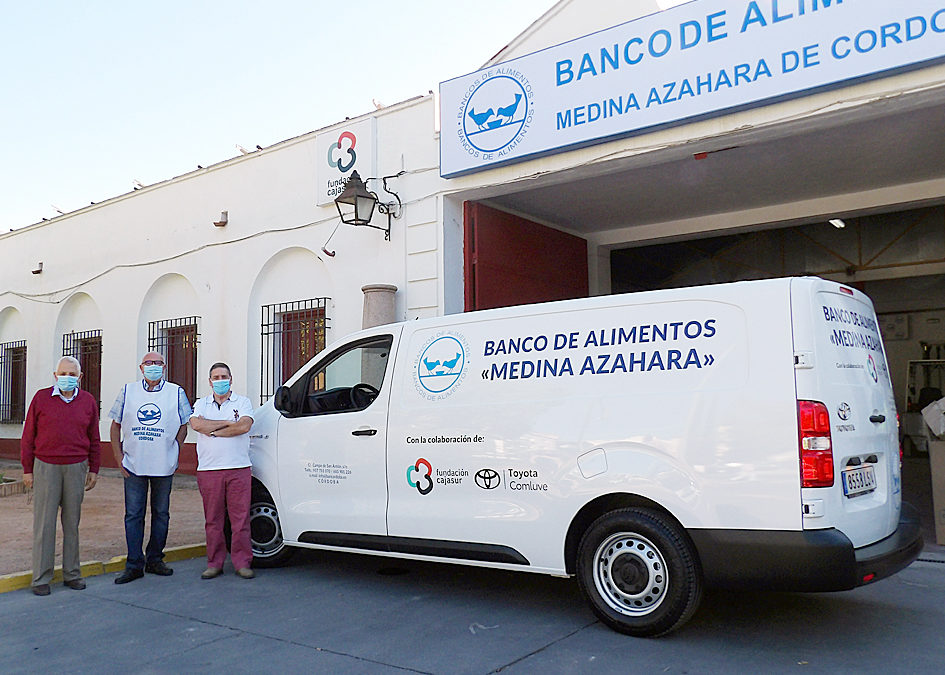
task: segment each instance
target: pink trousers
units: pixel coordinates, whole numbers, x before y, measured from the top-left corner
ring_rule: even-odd
[[[244,468],[197,471],[197,482],[204,506],[207,559],[209,568],[222,568],[226,557],[226,543],[224,533],[225,516],[229,517],[231,531],[230,554],[234,569],[251,568],[252,558],[249,518],[249,512],[251,501],[251,467]]]

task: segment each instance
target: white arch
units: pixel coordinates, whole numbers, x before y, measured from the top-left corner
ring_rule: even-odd
[[[146,293],[141,305],[139,320],[139,330],[143,325],[145,342],[147,337],[147,322],[195,315],[199,315],[200,304],[196,293],[192,285],[183,275],[175,273],[168,273],[156,279]]]
[[[27,339],[26,331],[22,314],[14,307],[8,306],[0,310],[0,343]]]
[[[258,403],[262,368],[261,310],[262,306],[323,297],[334,298],[335,292],[331,277],[323,261],[309,248],[294,246],[279,250],[264,263],[254,281],[247,308],[247,373],[253,374],[247,383],[254,405]]]
[[[56,321],[55,336],[55,348],[61,347],[63,335],[70,332],[82,332],[94,330],[99,330],[103,328],[102,315],[97,304],[93,298],[84,292],[75,292],[62,306]]]

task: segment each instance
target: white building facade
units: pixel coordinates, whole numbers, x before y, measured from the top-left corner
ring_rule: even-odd
[[[942,387],[931,370],[908,380],[908,361],[945,359],[945,210],[945,133],[945,10],[934,2],[697,0],[662,12],[654,1],[562,0],[477,73],[443,83],[440,94],[422,96],[0,236],[0,455],[16,457],[25,408],[35,390],[50,385],[58,357],[71,352],[83,360],[87,388],[97,387],[105,416],[121,384],[136,378],[140,355],[152,348],[165,353],[173,378],[194,396],[207,395],[207,369],[218,360],[231,364],[235,390],[261,405],[287,376],[323,346],[362,326],[365,285],[393,285],[393,317],[402,320],[508,304],[632,290],[794,274],[816,274],[856,285],[875,298],[884,326],[897,399],[903,411],[918,404],[919,389]],[[332,199],[355,169],[391,211],[389,241],[379,229],[341,225]],[[521,89],[495,90],[496,105],[475,106],[496,76]],[[389,216],[376,212],[371,225],[387,227]]]

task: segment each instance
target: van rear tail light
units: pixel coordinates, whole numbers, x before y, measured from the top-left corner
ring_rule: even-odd
[[[811,401],[798,401],[799,450],[802,468],[802,487],[831,487],[834,482],[834,467],[829,415],[827,408],[823,403]]]

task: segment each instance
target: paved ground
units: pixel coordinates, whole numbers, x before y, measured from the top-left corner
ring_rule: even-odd
[[[945,548],[928,543],[920,560],[896,576],[854,591],[830,594],[707,593],[697,614],[681,631],[656,641],[627,638],[601,626],[586,606],[574,581],[527,574],[337,553],[302,551],[288,568],[258,571],[256,580],[239,580],[228,563],[225,577],[202,582],[203,558],[174,562],[174,577],[147,577],[124,586],[112,584],[116,572],[88,578],[87,591],[72,591],[56,583],[50,597],[40,598],[23,589],[0,594],[0,649],[4,674],[43,672],[75,673],[131,671],[145,673],[277,672],[294,673],[558,673],[615,672],[676,673],[787,672],[940,673],[943,656],[942,627],[945,623]],[[105,545],[101,557],[123,553],[119,478],[107,475],[90,495],[83,513],[84,529],[101,519],[102,525],[83,532],[83,560],[94,546]],[[172,533],[202,533],[199,498],[191,480],[179,480],[172,501]],[[926,527],[928,537],[931,509],[922,461],[907,459],[904,467],[905,497],[928,512]],[[30,522],[24,497],[7,497],[0,501],[0,530],[6,538],[12,521]],[[11,509],[9,500],[24,499],[24,504]],[[28,550],[28,538],[16,547]]]
[[[126,553],[123,526],[123,482],[117,470],[103,469],[96,487],[86,495],[80,526],[80,554],[83,561],[105,561]],[[0,498],[0,542],[0,576],[29,570],[31,565],[31,544],[32,506],[28,504],[26,494]],[[167,547],[185,546],[203,543],[205,539],[202,505],[194,477],[179,474],[175,479],[171,502],[171,521]],[[927,551],[945,555],[945,546],[936,546],[932,513],[931,487],[928,460],[923,457],[906,457],[903,462],[903,483],[904,499],[917,507],[921,515]],[[7,476],[20,478],[23,473],[18,463],[0,459],[0,470]],[[61,563],[61,533],[57,550],[57,564]]]
[[[542,673],[841,673],[942,673],[942,628],[945,624],[945,562],[919,562],[893,577],[854,591],[830,594],[708,593],[693,620],[672,636],[654,640],[634,639],[612,632],[597,622],[582,600],[575,581],[543,576],[348,554],[305,551],[291,567],[259,571],[256,580],[239,580],[228,565],[224,576],[207,582],[199,579],[204,561],[196,559],[176,563],[174,577],[151,576],[124,586],[113,585],[111,574],[89,578],[87,591],[76,592],[56,584],[50,597],[35,597],[26,589],[0,595],[0,640],[4,675],[41,672],[232,673]]]
[[[95,488],[85,494],[80,523],[80,557],[82,561],[109,561],[112,557],[126,554],[123,519],[124,513],[123,480],[116,469],[103,469]],[[25,493],[0,498],[0,564],[0,575],[26,571],[31,568],[32,508]],[[192,476],[177,475],[175,479],[171,499],[171,518],[167,547],[202,544],[205,540],[202,504],[195,480]],[[0,460],[0,470],[8,477],[22,478],[22,470],[18,463]],[[61,528],[58,533],[56,565],[61,565]],[[150,516],[146,520],[146,543]]]

